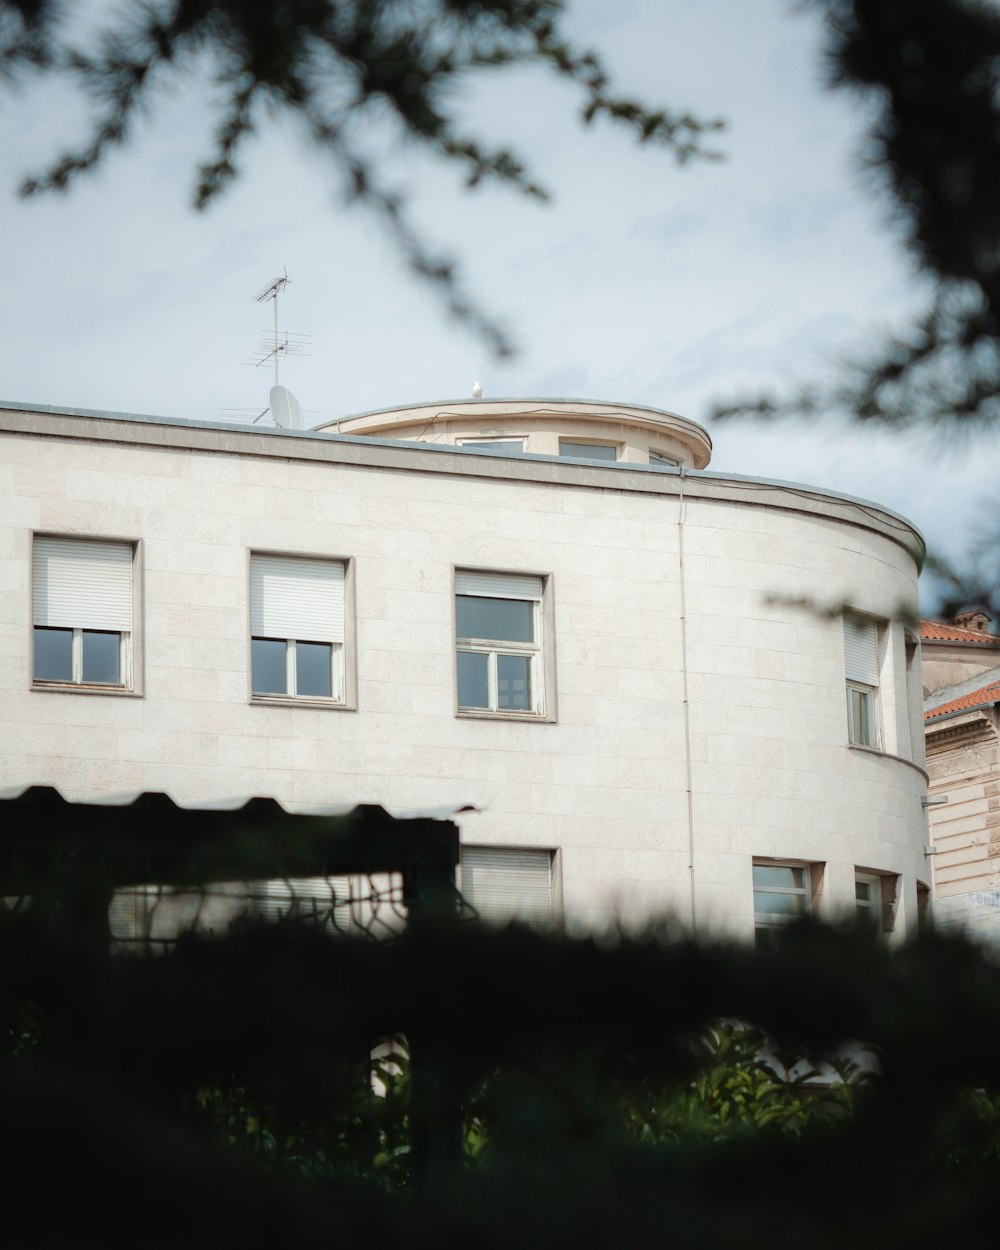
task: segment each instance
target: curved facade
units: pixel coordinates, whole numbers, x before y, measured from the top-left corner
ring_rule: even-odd
[[[694,422],[672,413],[636,405],[579,400],[524,399],[516,400],[445,401],[402,407],[355,416],[318,426],[321,431],[419,441],[428,445],[487,449],[508,454],[562,455],[573,458],[596,458],[630,464],[653,464],[701,469],[709,463],[712,445],[707,432]]]
[[[482,810],[462,818],[463,884],[490,903],[522,888],[573,926],[637,925],[665,913],[699,929],[746,935],[808,906],[828,915],[865,908],[898,939],[914,929],[927,873],[919,656],[895,614],[916,602],[918,534],[904,520],[877,506],[801,486],[697,471],[711,452],[707,435],[688,420],[634,406],[542,400],[446,403],[391,410],[306,433],[0,405],[4,470],[11,485],[5,516],[4,784],[53,783],[69,797],[163,789],[182,802],[261,793],[301,806],[375,801],[395,810],[473,804]],[[89,540],[100,557],[130,551],[132,604],[117,684],[86,681],[85,669],[39,670],[40,647],[88,634],[35,616],[46,561]],[[294,614],[330,602],[339,625],[304,623],[297,630]],[[563,443],[616,449],[615,459],[558,453]],[[849,624],[803,605],[846,603],[854,610]],[[286,573],[309,601],[271,600]],[[520,438],[524,449],[464,444]],[[650,451],[683,464],[650,463]]]

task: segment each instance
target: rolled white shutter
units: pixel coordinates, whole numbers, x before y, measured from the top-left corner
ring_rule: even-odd
[[[456,570],[456,594],[490,597],[541,600],[543,587],[543,578],[534,576],[494,573],[478,571]]]
[[[875,623],[858,618],[844,617],[845,674],[847,679],[872,686],[877,686],[879,681],[878,648],[877,627]]]
[[[345,570],[343,562],[252,555],[250,576],[251,596],[251,633],[256,637],[342,643],[344,639],[344,584]]]
[[[550,917],[553,909],[551,852],[544,850],[528,850],[517,848],[495,848],[463,846],[461,852],[462,894],[477,910],[482,918],[493,921],[503,921],[517,918],[542,920]]]
[[[284,878],[254,884],[251,890],[255,914],[271,922],[291,919],[319,921],[345,932],[350,925],[350,886],[347,878],[319,877],[315,878]]]
[[[32,597],[33,624],[42,626],[130,632],[132,625],[132,573],[133,549],[132,544],[61,538],[36,537],[33,544]]]
[[[140,902],[141,888],[130,887],[116,890],[113,895],[108,911],[109,928],[112,939],[119,941],[134,941],[144,936],[140,931]]]

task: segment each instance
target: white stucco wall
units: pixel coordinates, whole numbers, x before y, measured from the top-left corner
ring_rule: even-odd
[[[690,918],[692,844],[698,925],[749,935],[752,929],[751,859],[769,856],[824,864],[821,909],[853,908],[855,867],[901,875],[897,934],[915,925],[917,879],[925,880],[923,811],[922,747],[912,742],[902,628],[889,624],[883,639],[881,690],[885,753],[847,747],[842,625],[768,596],[841,600],[881,618],[916,598],[911,532],[894,517],[777,485],[532,461],[517,462],[347,440],[17,412],[0,414],[0,574],[6,589],[0,604],[1,785],[55,784],[71,799],[130,790],[165,790],[182,802],[261,793],[294,804],[376,802],[405,809],[472,802],[485,810],[461,819],[463,841],[555,848],[565,914],[576,923],[602,923],[617,910],[631,923],[657,912]],[[139,543],[141,630],[136,656],[141,696],[31,689],[30,549],[33,532],[126,539]],[[250,704],[247,561],[252,550],[353,560],[358,711]],[[454,714],[453,568],[518,570],[551,578],[555,644],[555,721],[480,719]]]

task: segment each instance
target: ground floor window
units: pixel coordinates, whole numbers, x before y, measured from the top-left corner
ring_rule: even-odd
[[[461,891],[464,897],[477,911],[481,919],[496,924],[517,920],[533,923],[546,923],[554,917],[553,861],[555,856],[551,850],[508,847],[463,846],[461,850]]]
[[[786,863],[774,861],[756,861],[753,865],[754,924],[759,943],[768,940],[776,930],[807,914],[811,908],[814,885],[814,866],[807,864]]]

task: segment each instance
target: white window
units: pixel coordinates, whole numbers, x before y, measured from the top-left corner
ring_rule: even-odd
[[[812,886],[810,865],[769,862],[754,862],[753,870],[754,925],[758,933],[787,925],[810,911]]]
[[[554,915],[553,856],[551,850],[462,846],[461,851],[461,891],[464,898],[474,906],[482,919],[492,923],[504,923],[515,919],[533,923],[548,923]]]
[[[669,467],[680,467],[681,462],[677,459],[650,449],[649,456],[649,463]]]
[[[616,461],[618,457],[618,444],[613,444],[594,443],[559,439],[559,456],[606,461]]]
[[[253,698],[293,698],[325,701],[341,705],[345,703],[345,565],[343,561],[253,554],[250,563],[251,685]]]
[[[495,438],[465,438],[457,440],[457,444],[463,447],[509,454],[523,454],[525,441],[523,437],[497,437]]]
[[[859,926],[872,929],[881,934],[892,933],[894,926],[894,917],[898,894],[898,878],[894,875],[859,871],[855,872],[855,889],[856,915]]]
[[[32,578],[33,649],[33,682],[38,685],[54,684],[87,687],[128,689],[132,684],[133,566],[134,548],[132,543],[36,536],[33,545]]]
[[[881,930],[882,895],[880,878],[874,875],[855,873],[855,895],[857,920],[860,925]]]
[[[457,700],[459,712],[477,711],[526,715],[544,714],[544,679],[541,650],[543,578],[536,576],[457,570],[456,575]]]
[[[844,641],[848,728],[850,744],[877,748],[880,744],[880,731],[878,710],[879,658],[878,628],[875,622],[864,618],[844,616]]]

